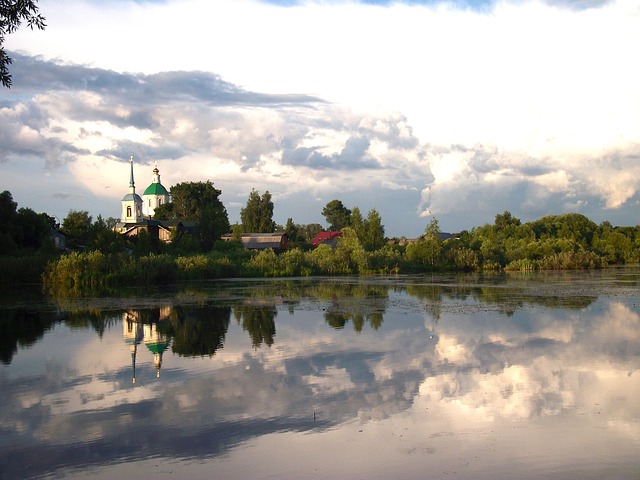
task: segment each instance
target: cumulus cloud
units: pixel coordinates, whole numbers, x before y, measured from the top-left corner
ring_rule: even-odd
[[[640,190],[639,169],[640,147],[632,145],[596,154],[570,154],[535,157],[522,152],[501,151],[496,148],[479,145],[467,148],[456,146],[446,151],[431,155],[431,162],[434,179],[423,191],[421,208],[441,217],[464,212],[470,203],[480,210],[497,212],[508,210],[524,216],[528,221],[543,215],[572,211],[592,215],[600,205],[610,209],[631,206],[630,201]],[[457,202],[450,202],[450,198],[457,198]]]
[[[539,2],[410,1],[406,2],[326,2],[192,1],[199,18],[189,17],[178,2],[136,2],[124,1],[51,5],[46,14],[52,25],[66,26],[37,33],[18,31],[7,40],[14,59],[14,86],[2,100],[2,162],[37,153],[49,168],[70,163],[79,188],[90,189],[96,178],[84,175],[100,164],[107,185],[86,209],[93,210],[108,203],[97,199],[109,190],[111,202],[118,202],[116,167],[133,153],[142,165],[161,161],[164,178],[173,182],[211,179],[223,190],[233,222],[252,188],[270,191],[276,200],[275,221],[315,222],[325,203],[336,197],[364,211],[377,208],[390,235],[416,236],[425,228],[421,215],[436,215],[443,230],[457,231],[490,221],[497,212],[508,210],[525,221],[541,215],[577,211],[600,221],[616,219],[618,223],[635,224],[640,188],[638,181],[638,70],[631,59],[638,40],[638,6],[629,1]],[[116,215],[120,207],[116,204],[102,215]],[[325,25],[332,24],[332,35],[326,36]]]

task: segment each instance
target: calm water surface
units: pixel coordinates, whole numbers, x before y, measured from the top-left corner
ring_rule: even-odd
[[[640,478],[640,268],[616,268],[603,271],[496,276],[407,276],[325,279],[234,280],[176,286],[164,291],[129,290],[110,298],[49,298],[23,292],[3,292],[0,307],[0,478],[338,478],[537,478]]]

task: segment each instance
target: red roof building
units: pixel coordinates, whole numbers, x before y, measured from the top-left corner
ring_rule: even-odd
[[[338,231],[331,231],[329,232],[319,232],[314,238],[312,242],[312,246],[316,247],[322,244],[327,244],[334,248],[335,248],[337,241],[338,237],[342,236],[344,232]]]

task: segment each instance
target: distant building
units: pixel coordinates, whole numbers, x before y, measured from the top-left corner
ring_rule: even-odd
[[[49,235],[50,238],[53,242],[55,246],[58,250],[65,250],[66,246],[66,235],[64,234],[56,227],[55,229],[52,229]]]
[[[312,246],[316,247],[322,244],[326,244],[334,248],[336,247],[339,237],[343,235],[343,231],[330,231],[328,232],[320,232],[316,235],[312,241]]]
[[[133,166],[133,155],[130,159],[129,191],[123,198],[121,202],[121,221],[115,226],[114,230],[128,237],[134,237],[144,231],[153,237],[165,242],[170,242],[172,230],[179,229],[181,225],[151,219],[156,208],[171,201],[170,195],[160,181],[159,171],[156,165],[153,171],[152,183],[147,188],[141,197],[136,193]]]
[[[282,251],[286,249],[288,245],[288,237],[286,233],[280,232],[275,232],[273,233],[245,233],[240,235],[239,240],[246,249],[257,250],[262,250],[270,248],[276,251]],[[221,237],[222,241],[235,241],[238,237],[232,234],[228,234]]]
[[[143,219],[142,204],[143,206],[142,198],[136,194],[135,189],[133,162],[133,155],[130,158],[130,170],[129,193],[124,196],[121,202],[122,209],[121,220],[124,224],[130,223],[134,224]]]
[[[149,218],[153,217],[156,208],[171,201],[169,193],[161,183],[160,178],[159,171],[156,163],[153,173],[152,182],[145,190],[142,196],[143,206],[143,214]]]

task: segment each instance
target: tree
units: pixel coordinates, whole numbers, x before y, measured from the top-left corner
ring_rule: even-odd
[[[39,214],[29,208],[20,208],[17,212],[14,228],[14,239],[17,245],[22,248],[26,248],[36,250],[42,248],[55,225],[55,219],[44,213]]]
[[[15,220],[17,216],[17,203],[13,199],[12,195],[9,191],[0,192],[0,253],[4,254],[11,252],[17,248],[13,232]]]
[[[298,241],[299,233],[299,226],[295,224],[294,223],[292,219],[293,218],[288,218],[287,221],[286,225],[284,230],[290,242],[294,242]]]
[[[90,240],[91,229],[92,225],[92,218],[87,211],[82,211],[70,210],[67,216],[63,220],[61,228],[62,232],[67,236],[67,244],[73,247],[86,246]]]
[[[125,241],[123,236],[115,232],[114,228],[118,221],[118,220],[112,217],[105,219],[99,214],[95,221],[91,226],[90,231],[90,235],[91,245],[103,253],[112,253],[122,251],[126,246]]]
[[[224,234],[228,232],[230,228],[227,211],[219,198],[222,192],[214,187],[211,181],[204,182],[183,182],[172,186],[170,190],[172,199],[171,203],[162,205],[155,210],[154,219],[165,220],[194,221],[198,223],[198,236],[203,248],[208,249]]]
[[[442,249],[442,241],[440,238],[440,230],[438,220],[434,217],[425,229],[425,233],[421,239],[417,242],[412,243],[407,246],[406,253],[407,257],[410,261],[433,267],[438,263]]]
[[[21,25],[24,21],[33,30],[34,27],[43,31],[46,26],[44,17],[40,14],[37,5],[36,7],[37,0],[0,0],[0,80],[5,88],[10,88],[12,83],[12,78],[9,72],[8,66],[12,63],[12,59],[7,55],[3,46],[6,35],[14,33]]]
[[[315,223],[310,224],[298,225],[299,233],[303,238],[303,240],[310,243],[315,237],[319,232],[323,231],[322,225]]]
[[[335,231],[340,230],[350,225],[351,211],[345,207],[340,200],[335,199],[327,203],[327,204],[323,209],[322,214],[329,224],[329,230]]]
[[[496,214],[494,224],[497,228],[502,229],[512,225],[514,226],[518,226],[522,223],[518,218],[514,217],[510,212],[505,210],[503,214]]]
[[[373,251],[382,248],[385,244],[385,231],[381,221],[381,217],[377,210],[373,209],[369,211],[365,225],[365,234],[363,242],[363,245],[366,250]]]
[[[269,233],[274,231],[276,225],[272,218],[273,216],[274,205],[271,199],[271,194],[267,191],[260,197],[259,192],[253,188],[248,198],[246,207],[242,209],[240,214],[244,232],[249,233]]]
[[[361,243],[365,244],[366,236],[366,225],[360,210],[357,206],[352,209],[350,217],[350,221],[349,226],[353,229]]]

